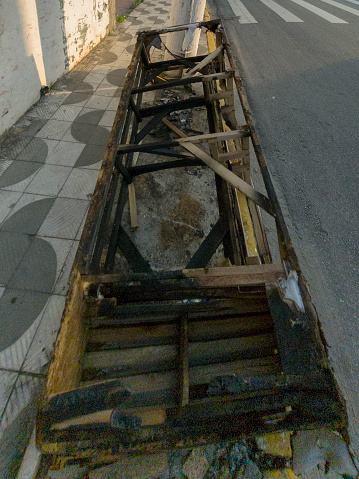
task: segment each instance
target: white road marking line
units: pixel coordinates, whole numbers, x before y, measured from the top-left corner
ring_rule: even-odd
[[[287,22],[304,22],[300,18],[293,14],[289,11],[272,0],[260,0],[261,2],[276,13]]]
[[[238,19],[239,23],[244,24],[258,23],[255,19],[250,13],[241,1],[242,0],[228,0],[233,11],[234,15],[239,17]]]
[[[317,15],[330,22],[330,23],[347,24],[347,22],[323,10],[310,4],[303,0],[290,0],[297,4],[311,11]]]
[[[353,8],[347,6],[332,0],[320,0],[323,1],[323,2],[341,9],[351,13],[355,15],[359,16],[359,10],[357,10]]]
[[[346,0],[346,1],[354,4],[359,5],[359,1],[357,0]]]

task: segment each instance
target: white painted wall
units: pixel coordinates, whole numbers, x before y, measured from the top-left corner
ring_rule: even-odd
[[[40,98],[40,88],[45,85],[49,86],[53,83],[64,73],[75,66],[108,32],[114,26],[114,0],[0,0],[0,135],[14,124],[17,119],[26,112],[29,107]]]

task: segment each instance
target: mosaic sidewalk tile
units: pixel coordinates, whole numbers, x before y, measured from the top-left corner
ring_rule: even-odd
[[[3,368],[14,370],[19,370],[22,366],[39,324],[43,314],[44,309],[43,309],[37,314],[30,325],[20,336],[20,337],[1,351],[0,352],[0,369]],[[46,296],[46,300],[43,304],[43,308],[47,303],[48,296]],[[1,382],[0,387],[1,389]]]
[[[10,191],[0,190],[0,226],[1,228],[1,224],[12,210],[20,198],[22,194],[21,192],[14,192]]]
[[[21,195],[21,197],[11,211],[11,214],[6,219],[0,228],[1,231],[4,231],[16,233],[21,233],[31,235],[35,235],[49,212],[55,200],[55,197],[47,197],[38,195],[23,193],[25,194],[17,193]]]
[[[66,121],[56,120],[50,119],[42,129],[37,133],[36,137],[61,140],[71,125],[71,121]]]
[[[18,374],[14,372],[2,371],[0,369],[0,417],[2,416],[10,395],[13,388],[15,384]]]
[[[89,202],[84,200],[61,198],[57,198],[50,212],[38,232],[39,236],[48,237],[55,237],[67,239],[74,239],[85,215],[88,207]]]
[[[70,105],[75,104],[78,106],[83,106],[87,103],[88,99],[92,96],[92,92],[72,92],[66,99],[63,103],[65,105]]]
[[[29,185],[25,190],[27,193],[31,193],[49,195],[57,195],[60,190],[65,182],[71,171],[70,167],[47,164],[45,164],[38,172],[34,177]]]
[[[78,159],[75,165],[76,168],[85,167],[83,168],[99,169],[103,160],[106,148],[106,145],[86,145]]]
[[[85,77],[85,81],[90,82],[93,84],[100,84],[103,80],[105,78],[105,74],[91,72]]]
[[[27,235],[12,232],[0,231],[0,284],[4,286],[7,285],[26,252],[30,246],[31,242],[31,238]]]
[[[7,288],[0,300],[0,309],[2,313],[0,317],[0,328],[2,332],[0,336],[0,352],[1,352],[13,345],[31,326],[40,314],[50,295],[48,293],[32,291],[25,291]]]
[[[72,246],[74,242],[73,240],[59,238],[47,237],[43,239],[49,243],[53,249],[55,253],[56,257],[56,268],[55,279],[52,288],[53,293],[55,286],[59,280],[60,276],[61,275],[68,256],[71,250]]]
[[[75,123],[81,123],[88,124],[97,125],[102,117],[105,110],[101,109],[96,109],[85,107],[84,107],[81,112],[79,116],[76,118]]]
[[[8,167],[0,177],[0,188],[9,190],[14,191],[18,191],[23,192],[31,181],[36,173],[43,165],[44,163],[15,160]]]
[[[46,158],[50,152],[54,149],[58,142],[58,140],[43,139],[35,137],[31,141],[20,153],[17,157],[17,160],[25,161],[44,162],[46,161]]]
[[[105,126],[110,127],[112,128],[114,121],[116,113],[113,111],[106,111],[103,115],[99,123],[99,126]]]
[[[37,237],[32,237],[30,246],[26,251],[8,283],[8,287],[13,289],[27,291],[34,291],[44,293],[51,293],[56,279],[57,263],[57,259],[56,254],[51,244],[44,239]]]
[[[53,114],[52,119],[60,120],[65,121],[74,121],[76,117],[80,114],[82,108],[81,106],[67,105],[61,105],[55,113]]]
[[[66,299],[64,296],[56,295],[52,295],[49,299],[42,316],[23,364],[22,369],[29,372],[40,373],[44,365],[48,363],[51,358],[57,334],[59,328]]]
[[[67,256],[60,272],[56,283],[53,290],[53,294],[62,295],[66,295],[68,288],[68,280],[72,267],[74,261],[78,246],[79,241],[73,241],[69,252]],[[82,232],[83,227],[84,223],[80,226],[79,232]]]
[[[1,419],[1,427],[4,429],[10,425],[17,416],[31,401],[38,394],[45,383],[45,379],[19,375],[17,379],[4,412]]]
[[[73,167],[84,149],[85,145],[80,143],[74,142],[68,142],[61,140],[53,150],[48,156],[46,160],[46,164],[60,165],[63,166]]]
[[[63,186],[58,196],[61,197],[81,199],[89,199],[91,198],[97,181],[98,173],[96,170],[87,169],[82,169],[74,168]]]
[[[94,108],[101,109],[105,110],[110,102],[110,98],[99,95],[94,94],[88,101],[86,104],[87,109],[88,108]]]

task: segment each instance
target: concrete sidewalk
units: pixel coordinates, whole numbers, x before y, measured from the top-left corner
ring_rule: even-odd
[[[144,0],[124,22],[69,73],[60,79],[47,94],[22,117],[0,140],[0,402],[0,477],[12,478],[34,423],[34,400],[44,384],[46,368],[51,356],[65,302],[68,278],[108,139],[134,47],[136,32],[142,29],[157,29],[166,25],[172,0]]]

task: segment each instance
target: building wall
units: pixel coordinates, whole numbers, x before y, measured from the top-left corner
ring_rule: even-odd
[[[115,17],[114,0],[0,0],[0,135],[14,124],[17,119],[27,111],[40,97],[40,90],[42,86],[51,86],[61,75],[70,70],[114,27]]]

